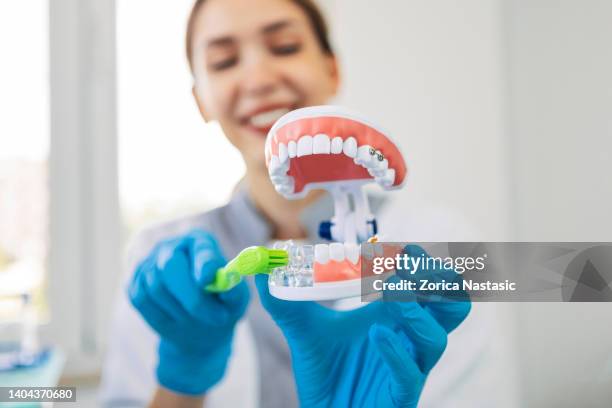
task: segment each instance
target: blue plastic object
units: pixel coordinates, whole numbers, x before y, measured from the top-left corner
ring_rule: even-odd
[[[369,224],[371,231],[371,236],[376,235],[378,232],[378,228],[376,219],[372,219],[372,220],[366,222]]]
[[[322,239],[333,241],[335,240],[333,236],[331,230],[334,224],[333,222],[329,221],[322,221],[319,225],[319,231],[318,229],[319,237]],[[367,221],[368,229],[369,236],[375,236],[378,232],[378,228],[376,219],[371,219],[373,220]]]
[[[330,221],[324,221],[320,223],[319,228],[319,237],[323,239],[331,241],[333,240],[331,230],[333,223]]]
[[[33,368],[43,364],[48,360],[51,354],[51,349],[48,347],[43,348],[34,352],[27,352],[23,351],[19,343],[8,343],[4,344],[0,344],[0,372],[12,370],[20,368]]]

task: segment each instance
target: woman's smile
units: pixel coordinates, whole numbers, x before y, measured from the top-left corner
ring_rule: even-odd
[[[275,105],[270,105],[258,107],[247,114],[242,116],[240,122],[243,127],[250,132],[256,134],[265,138],[265,137],[276,121],[281,117],[292,110],[294,110],[296,105],[279,104]]]

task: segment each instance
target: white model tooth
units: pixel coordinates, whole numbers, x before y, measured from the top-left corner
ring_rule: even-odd
[[[293,140],[288,143],[288,154],[289,158],[295,158],[297,154],[297,143]]]
[[[278,156],[274,155],[272,155],[270,161],[268,165],[268,171],[270,175],[270,176],[277,175],[283,175],[284,173],[283,169],[280,163]]]
[[[356,164],[359,164],[365,167],[369,167],[371,160],[373,157],[370,153],[370,149],[372,148],[368,145],[364,145],[359,147],[357,151],[357,155],[354,160]]]
[[[337,136],[332,139],[331,144],[330,150],[332,154],[338,154],[342,153],[343,149],[343,142],[342,138]]]
[[[286,185],[290,186],[291,184],[291,179],[289,176],[285,175],[273,175],[269,177],[271,178],[270,179],[275,186],[278,185]]]
[[[278,146],[279,160],[281,163],[285,163],[288,157],[288,150],[286,145],[282,143],[281,142]]]
[[[364,163],[363,165],[368,168],[375,169],[377,165],[378,160],[376,154],[372,155],[371,156],[368,152],[369,159],[366,159],[364,153],[362,153],[362,157],[361,158],[363,159]],[[359,154],[358,152],[358,157],[360,157]]]
[[[380,161],[376,158],[368,168],[368,172],[374,177],[384,177],[386,174],[388,166],[388,162],[387,159],[383,159],[383,161]]]
[[[324,134],[316,134],[313,139],[313,154],[330,154],[330,140],[328,136]]]
[[[283,181],[282,184],[275,184],[274,186],[276,191],[281,194],[289,194],[293,192],[294,190],[294,182],[293,177],[286,177],[286,180]]]
[[[275,189],[278,193],[283,195],[291,192],[287,186],[283,185],[274,185]]]
[[[386,171],[388,167],[388,161],[386,158],[381,161],[377,159],[376,160],[376,170],[381,171]]]
[[[384,177],[385,173],[386,175],[386,170],[380,170],[376,169],[368,168],[368,172],[372,177],[376,179]]]
[[[329,249],[330,259],[336,261],[340,262],[344,260],[345,256],[344,251],[344,245],[341,243],[332,243],[329,245]]]
[[[375,170],[374,175],[375,179],[377,177],[384,177],[386,173],[386,170]]]
[[[305,136],[300,137],[297,144],[297,157],[303,157],[301,156],[311,155],[313,152],[313,140],[312,136],[308,135],[303,135]]]
[[[383,177],[378,177],[374,180],[378,183],[384,187],[390,187],[394,184],[395,180],[395,170],[393,169],[387,169]]]
[[[344,142],[343,146],[343,150],[344,154],[352,158],[355,158],[357,154],[357,142],[355,138],[353,137],[348,137]]]
[[[393,169],[388,169],[386,174],[385,176],[385,180],[388,184],[389,187],[395,183],[395,170]]]
[[[329,261],[330,255],[329,248],[327,244],[317,244],[314,249],[315,255],[315,262],[322,264],[327,264]]]
[[[353,264],[357,264],[359,259],[360,251],[360,247],[356,244],[350,243],[346,243],[344,244],[345,254],[346,258]]]

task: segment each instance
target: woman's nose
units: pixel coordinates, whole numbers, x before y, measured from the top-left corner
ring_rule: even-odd
[[[256,57],[249,61],[246,65],[242,82],[243,92],[252,96],[264,96],[274,92],[277,87],[279,81],[278,74],[268,59],[264,57]]]

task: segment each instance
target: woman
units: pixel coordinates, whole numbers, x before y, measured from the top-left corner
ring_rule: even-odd
[[[322,206],[322,192],[312,192],[303,200],[287,201],[274,191],[264,163],[264,139],[271,126],[282,114],[300,107],[324,104],[335,96],[341,81],[337,61],[328,39],[325,23],[317,7],[309,0],[197,0],[193,8],[187,28],[187,53],[194,78],[193,94],[204,119],[218,121],[230,142],[240,151],[246,165],[246,175],[229,204],[215,210],[154,227],[140,234],[131,250],[129,302],[123,296],[118,305],[103,384],[103,400],[109,405],[141,405],[152,400],[152,406],[202,406],[205,395],[208,402],[225,375],[230,356],[240,351],[231,347],[237,321],[246,315],[257,346],[259,375],[245,380],[259,380],[258,394],[261,407],[294,407],[298,400],[305,406],[416,406],[428,372],[439,358],[446,344],[446,335],[462,321],[469,308],[464,304],[457,309],[422,308],[416,303],[378,305],[340,313],[309,302],[284,302],[270,297],[265,279],[257,281],[258,298],[245,281],[226,294],[208,295],[201,288],[211,281],[214,271],[244,247],[287,239],[315,239],[308,215]],[[437,389],[448,387],[442,379]]]

